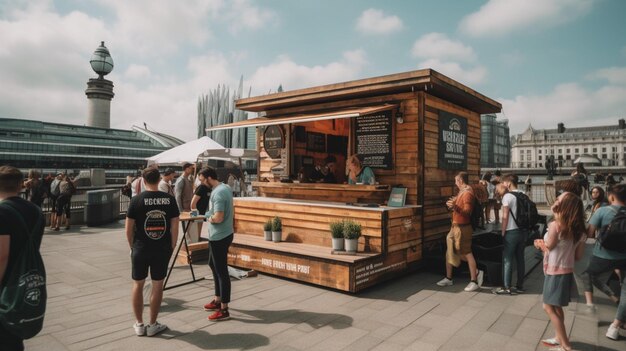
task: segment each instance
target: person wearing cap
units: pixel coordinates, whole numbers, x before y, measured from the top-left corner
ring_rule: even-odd
[[[184,212],[182,211],[189,212],[191,209],[191,203],[193,195],[193,182],[191,178],[194,171],[194,165],[190,163],[185,163],[183,166],[183,173],[177,180],[175,184],[175,197],[178,205],[179,211]]]
[[[174,192],[172,182],[176,174],[175,175],[175,170],[171,168],[167,168],[164,172],[159,183],[158,187],[159,191],[161,191],[174,196]]]

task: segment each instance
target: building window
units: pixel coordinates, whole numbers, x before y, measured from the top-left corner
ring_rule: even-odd
[[[612,152],[615,153],[617,152],[617,147],[612,147]]]
[[[606,152],[607,149],[605,148],[607,147],[603,147],[602,150],[602,152]]]
[[[570,154],[571,149],[570,151],[570,149],[566,149],[566,153],[569,154]]]
[[[584,153],[588,153],[588,148],[584,148]],[[626,148],[625,146],[625,150],[626,152]]]
[[[537,151],[540,156],[542,154],[542,150],[541,149],[537,149],[539,150]]]
[[[578,154],[579,153],[579,149],[577,148],[575,148],[575,153]]]
[[[593,150],[593,153],[597,153],[597,148],[595,147],[591,150]]]
[[[607,154],[602,154],[602,159],[607,159]]]
[[[561,150],[560,148],[558,151],[558,154],[562,154],[563,152],[562,148]]]
[[[566,160],[571,160],[571,156],[570,155],[566,155]]]
[[[542,156],[540,154],[538,157],[539,162],[540,161],[542,160]]]
[[[520,161],[524,161],[524,155],[522,155],[524,154],[520,155]]]

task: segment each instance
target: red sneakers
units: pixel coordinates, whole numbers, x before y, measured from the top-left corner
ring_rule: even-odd
[[[219,310],[221,307],[221,303],[216,301],[217,300],[213,300],[207,304],[204,305],[204,310],[207,311]]]
[[[230,317],[228,310],[228,309],[221,310],[223,309],[221,309],[216,311],[208,317],[208,320],[213,321],[217,321],[228,320]]]

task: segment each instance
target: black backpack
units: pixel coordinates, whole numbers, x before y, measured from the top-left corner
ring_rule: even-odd
[[[513,191],[509,193],[516,197],[517,204],[516,209],[516,213],[513,215],[511,207],[509,210],[518,228],[523,229],[530,230],[534,229],[539,221],[539,216],[536,205],[527,195],[519,192]]]
[[[473,230],[476,230],[478,228],[483,228],[480,226],[480,222],[484,215],[484,211],[482,205],[476,196],[472,194],[473,199],[472,204],[472,211],[470,216],[470,220],[471,224]]]
[[[603,248],[613,251],[622,253],[626,253],[626,207],[621,207],[615,215],[611,222],[606,226],[603,227],[600,231],[597,238]]]
[[[5,285],[0,286],[0,322],[5,330],[22,339],[28,339],[38,334],[42,330],[47,299],[45,267],[41,256],[35,245],[33,238],[35,232],[30,232],[24,220],[17,210],[10,205],[0,202],[0,207],[9,210],[15,218],[19,219],[22,229],[26,235],[26,243],[17,255],[15,264],[11,271],[6,272]],[[39,216],[38,221],[34,227],[34,231],[43,226],[43,216]]]

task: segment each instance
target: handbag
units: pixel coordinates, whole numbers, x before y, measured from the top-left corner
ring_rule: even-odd
[[[6,272],[5,283],[0,289],[0,322],[4,328],[12,334],[22,339],[28,339],[38,334],[42,330],[47,298],[45,266],[39,252],[35,247],[33,238],[36,230],[42,226],[43,215],[39,217],[33,231],[29,231],[24,219],[18,211],[6,202],[0,202],[0,207],[12,213],[14,217],[19,219],[26,240],[25,244],[17,256],[17,260],[11,271]]]

